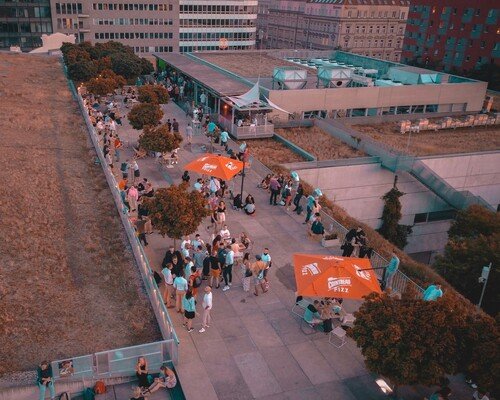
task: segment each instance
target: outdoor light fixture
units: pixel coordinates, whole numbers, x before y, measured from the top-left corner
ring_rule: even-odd
[[[393,391],[387,383],[382,379],[377,379],[376,382],[384,394],[391,394]]]

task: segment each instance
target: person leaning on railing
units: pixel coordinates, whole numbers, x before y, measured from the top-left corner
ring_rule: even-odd
[[[50,394],[51,400],[54,400],[56,395],[54,383],[53,378],[53,373],[52,368],[48,361],[43,361],[37,369],[37,384],[39,388],[39,400],[45,400],[45,394],[48,387]]]

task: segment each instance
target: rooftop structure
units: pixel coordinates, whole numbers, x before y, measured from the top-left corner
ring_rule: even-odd
[[[230,94],[235,95],[246,93],[255,82],[259,82],[261,94],[276,106],[271,114],[287,119],[287,112],[299,118],[317,116],[337,118],[411,114],[436,116],[454,113],[473,113],[482,110],[486,89],[486,83],[441,72],[412,67],[397,63],[340,51],[276,50],[275,51],[215,52],[188,54],[183,56],[190,61],[180,66],[175,56],[156,54],[159,69],[173,69],[179,74],[193,75],[193,71],[199,71],[194,80],[199,87],[209,86],[211,98],[210,108],[212,113],[221,115],[221,105],[231,105],[224,102],[225,92],[214,87],[203,71],[216,71],[220,79],[241,93]],[[300,79],[302,83],[298,86],[287,84],[286,74],[275,75],[275,68],[295,66],[302,70]],[[289,77],[291,83],[297,80],[293,77]],[[192,98],[198,103],[199,98]]]

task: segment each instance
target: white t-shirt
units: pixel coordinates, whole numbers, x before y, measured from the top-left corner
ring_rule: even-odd
[[[205,293],[203,298],[202,305],[205,310],[208,306],[208,309],[211,309],[212,307],[212,294],[211,292],[209,293]]]
[[[164,277],[164,282],[169,285],[172,285],[173,283],[173,277],[171,271],[167,268],[163,268],[161,272]]]
[[[230,231],[228,229],[224,229],[220,231],[220,235],[221,235],[223,239],[229,239],[231,236]]]

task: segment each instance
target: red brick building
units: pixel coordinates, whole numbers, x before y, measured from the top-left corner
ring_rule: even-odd
[[[500,65],[500,30],[499,26],[500,0],[412,0],[409,13],[405,37],[403,45],[402,62],[409,63],[416,63],[439,69],[449,70],[455,68],[461,71],[469,71],[485,64],[493,64]]]

